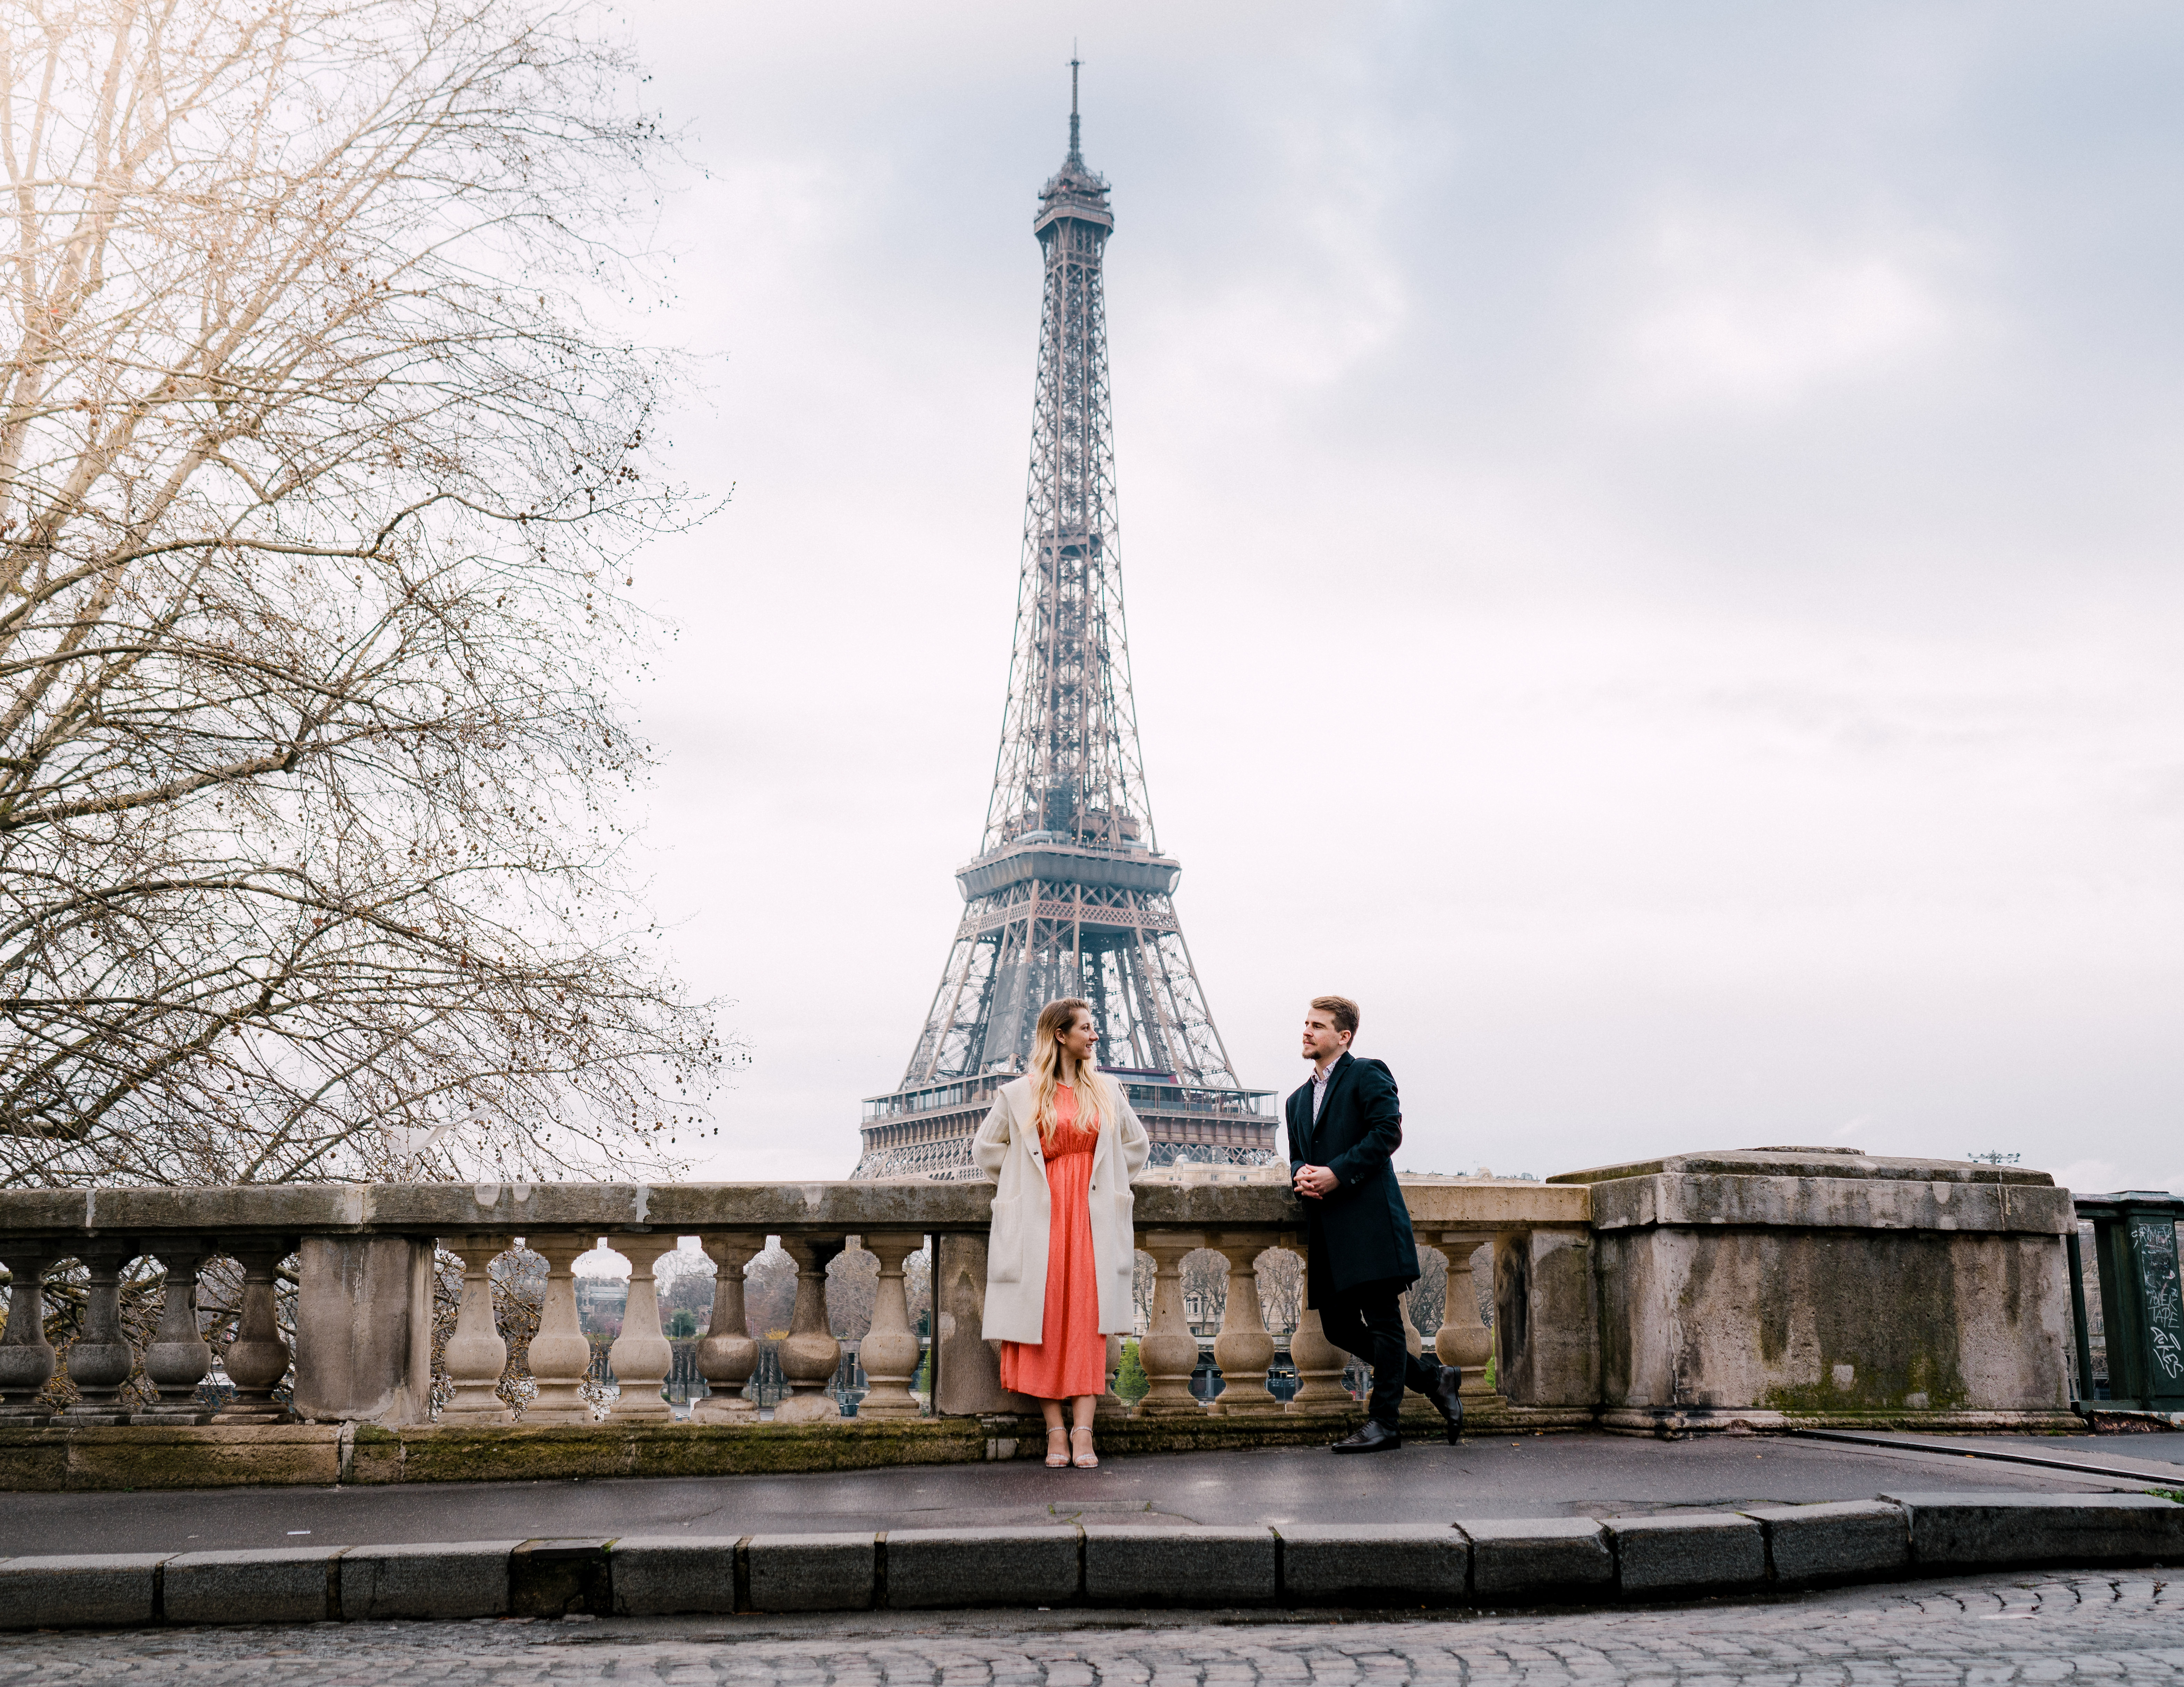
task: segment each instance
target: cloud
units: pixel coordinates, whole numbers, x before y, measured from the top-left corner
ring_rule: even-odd
[[[1964,309],[1948,297],[1936,270],[1946,242],[1930,236],[1895,244],[1833,243],[1776,215],[1683,208],[1658,216],[1643,239],[1631,281],[1639,300],[1624,331],[1621,374],[1626,396],[1642,404],[1771,409],[1794,405],[1824,387],[1888,376],[1942,350],[1961,330]]]
[[[2057,1185],[2078,1193],[2109,1193],[2115,1189],[2118,1167],[2105,1159],[2077,1160],[2053,1172]]]
[[[1369,1043],[1401,1076],[1412,1163],[1559,1170],[1730,1142],[1816,1142],[1946,1157],[1990,1146],[2052,1164],[2098,1147],[2086,1188],[2176,1178],[2184,904],[2179,877],[2179,431],[2184,23],[2068,8],[1156,8],[1131,0],[1085,36],[1086,151],[1117,192],[1109,294],[1131,651],[1161,840],[1187,862],[1180,908],[1218,1023],[1247,1083],[1293,1083],[1295,1000],[1330,986],[1367,1000]],[[682,475],[737,498],[720,520],[648,554],[638,579],[682,627],[643,702],[667,760],[640,854],[694,983],[755,1046],[701,1163],[718,1178],[834,1177],[854,1161],[858,1102],[900,1078],[962,907],[950,872],[974,847],[990,778],[1015,597],[1039,286],[1033,198],[1064,144],[1071,19],[1047,8],[739,11],[644,0],[633,25],[705,177],[666,204],[682,309],[636,331],[716,352],[708,404],[661,420]]]

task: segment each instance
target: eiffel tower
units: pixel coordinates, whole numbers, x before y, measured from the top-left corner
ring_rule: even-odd
[[[1038,1012],[1047,1000],[1076,995],[1092,1002],[1102,1033],[1097,1059],[1124,1089],[1153,1140],[1153,1162],[1265,1163],[1273,1158],[1274,1127],[1262,1105],[1273,1092],[1241,1087],[1205,1000],[1172,899],[1181,863],[1159,850],[1147,798],[1132,697],[1119,566],[1102,263],[1113,222],[1106,184],[1082,159],[1074,59],[1068,154],[1041,192],[1033,227],[1045,261],[1039,354],[1011,682],[980,853],[956,873],[967,906],[922,1031],[897,1090],[866,1100],[857,1178],[976,1178],[968,1147],[999,1087],[1025,1070]]]

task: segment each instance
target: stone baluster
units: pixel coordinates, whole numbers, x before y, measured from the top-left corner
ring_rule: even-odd
[[[1206,1244],[1202,1233],[1167,1231],[1142,1232],[1138,1245],[1155,1258],[1156,1269],[1150,1319],[1139,1350],[1150,1387],[1136,1410],[1141,1415],[1202,1414],[1206,1407],[1190,1393],[1190,1384],[1199,1357],[1198,1342],[1190,1328],[1184,1305],[1179,1264],[1185,1256]]]
[[[160,1391],[159,1403],[135,1418],[139,1423],[190,1425],[210,1421],[195,1398],[197,1388],[211,1370],[212,1355],[200,1328],[197,1300],[197,1276],[206,1253],[206,1245],[194,1238],[160,1238],[155,1245],[142,1244],[159,1257],[167,1270],[159,1323],[143,1356],[144,1376]]]
[[[1492,1349],[1492,1334],[1479,1317],[1471,1256],[1479,1246],[1491,1243],[1491,1234],[1444,1232],[1438,1237],[1449,1265],[1443,1321],[1435,1340],[1435,1351],[1442,1364],[1459,1366],[1462,1368],[1462,1395],[1468,1400],[1492,1398],[1496,1391],[1488,1384],[1485,1367]]]
[[[1301,1307],[1297,1326],[1290,1337],[1290,1352],[1299,1377],[1299,1390],[1287,1406],[1291,1412],[1354,1408],[1355,1404],[1341,1380],[1351,1356],[1324,1337],[1319,1311],[1306,1305]],[[1305,1298],[1309,1300],[1309,1245],[1301,1239],[1291,1245],[1304,1267]]]
[[[793,1393],[776,1407],[776,1422],[811,1422],[839,1417],[838,1406],[826,1391],[839,1365],[840,1346],[828,1328],[825,1302],[826,1267],[841,1250],[841,1244],[783,1235],[781,1244],[799,1267],[799,1274],[790,1332],[780,1345],[780,1366]]]
[[[649,1233],[627,1233],[615,1238],[617,1250],[631,1260],[632,1272],[621,1332],[609,1350],[609,1362],[621,1390],[610,1415],[615,1421],[671,1422],[673,1414],[661,1391],[674,1358],[672,1346],[665,1335],[660,1321],[654,1267],[665,1243],[671,1249],[677,1239]]]
[[[215,1423],[267,1423],[289,1422],[291,1412],[273,1400],[273,1392],[287,1372],[291,1361],[290,1349],[280,1333],[276,1313],[276,1280],[279,1264],[294,1248],[286,1239],[267,1243],[248,1244],[231,1250],[243,1268],[244,1278],[237,1331],[225,1356],[224,1366],[236,1391],[228,1406],[213,1417]]]
[[[525,1236],[525,1245],[547,1261],[549,1272],[539,1328],[528,1349],[528,1362],[537,1390],[522,1417],[526,1423],[590,1423],[593,1419],[590,1405],[581,1392],[590,1363],[590,1345],[582,1328],[575,1295],[574,1261],[594,1245],[594,1237],[562,1233]]]
[[[131,1421],[119,1398],[132,1367],[132,1357],[120,1326],[119,1274],[131,1256],[126,1244],[79,1248],[75,1255],[87,1275],[81,1326],[68,1352],[65,1368],[80,1399],[64,1411],[64,1422],[72,1425],[121,1425]]]
[[[1281,1403],[1266,1389],[1267,1373],[1275,1351],[1275,1342],[1266,1328],[1259,1297],[1255,1261],[1260,1244],[1256,1239],[1225,1235],[1216,1241],[1228,1263],[1228,1285],[1221,1328],[1214,1344],[1214,1355],[1225,1385],[1212,1409],[1224,1415],[1279,1411]]]
[[[508,1364],[508,1347],[497,1326],[490,1272],[491,1262],[512,1243],[510,1236],[475,1231],[442,1239],[442,1244],[461,1255],[464,1274],[455,1328],[443,1349],[443,1361],[454,1392],[442,1411],[441,1422],[482,1426],[511,1423],[514,1415],[498,1391]]]
[[[46,1338],[42,1275],[53,1261],[51,1251],[18,1242],[9,1242],[4,1257],[12,1274],[7,1322],[0,1335],[0,1424],[35,1426],[47,1422],[47,1413],[37,1405],[37,1398],[56,1368],[56,1353]]]
[[[908,1317],[903,1267],[905,1259],[924,1248],[924,1235],[916,1233],[878,1233],[862,1237],[863,1245],[878,1257],[879,1270],[871,1328],[860,1349],[860,1359],[868,1381],[868,1391],[857,1406],[858,1417],[909,1417],[919,1415],[920,1405],[910,1391],[921,1354],[919,1339]]]
[[[1415,1283],[1402,1291],[1399,1298],[1399,1311],[1407,1352],[1412,1358],[1422,1358],[1424,1351],[1423,1339],[1415,1318],[1417,1287]]]
[[[745,1295],[747,1267],[766,1244],[763,1233],[717,1232],[701,1234],[700,1246],[716,1265],[716,1278],[707,1333],[697,1348],[698,1368],[711,1390],[694,1414],[701,1422],[747,1422],[755,1420],[756,1408],[741,1395],[757,1362],[760,1346],[749,1333]]]

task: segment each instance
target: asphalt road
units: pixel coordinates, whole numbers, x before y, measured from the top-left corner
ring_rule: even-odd
[[[2184,1473],[2184,1432],[2164,1432],[2144,1434],[2081,1434],[1982,1437],[1962,1442],[1966,1447],[1989,1444],[2043,1456],[2086,1459],[2099,1462],[2138,1462],[2173,1465]]]
[[[1779,1601],[1391,1620],[1319,1614],[1005,1612],[793,1619],[740,1618],[345,1624],[0,1635],[0,1687],[165,1687],[165,1684],[216,1682],[222,1687],[532,1687],[594,1682],[799,1687],[979,1684],[979,1687],[1258,1687],[1258,1684],[1462,1684],[1462,1687],[1590,1687],[1626,1681],[1656,1687],[1992,1687],[2014,1683],[2184,1683],[2184,1584],[2157,1572],[2110,1574],[2044,1573],[1840,1590]]]
[[[1667,1510],[1868,1498],[1892,1489],[1975,1489],[2035,1493],[2099,1491],[2147,1485],[1970,1458],[1953,1451],[1857,1445],[1775,1437],[1708,1436],[1674,1443],[1594,1433],[1408,1445],[1396,1452],[1338,1459],[1315,1447],[1108,1459],[1097,1472],[1051,1471],[1034,1462],[772,1476],[126,1492],[15,1493],[0,1496],[0,1556],[638,1534],[720,1535],[997,1524],[1075,1517],[1221,1524],[1304,1521],[1445,1522],[1466,1517],[1643,1514]]]

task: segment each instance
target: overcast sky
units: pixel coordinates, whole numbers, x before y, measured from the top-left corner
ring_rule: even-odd
[[[1675,1150],[1808,1143],[1919,1155],[2014,1151],[2080,1189],[2184,1187],[2184,604],[2177,557],[2184,495],[2184,13],[2174,5],[1697,4],[725,6],[637,3],[627,14],[695,165],[666,210],[677,303],[645,331],[705,355],[707,393],[670,426],[682,472],[734,499],[700,533],[647,556],[639,593],[681,628],[636,700],[666,764],[644,807],[644,866],[682,972],[752,1049],[698,1176],[841,1177],[856,1160],[859,1100],[900,1080],[961,909],[951,871],[977,849],[1006,682],[1040,288],[1034,195],[1064,153],[1071,40],[1084,54],[1084,155],[1114,187],[1107,276],[1126,591],[1145,756],[1162,844],[1185,865],[1177,902],[1216,1017],[1246,1083],[1290,1088],[1304,1000],[1334,989],[1362,1002],[1361,1048],[1392,1065],[1405,1101],[1405,1167],[1548,1173]]]

